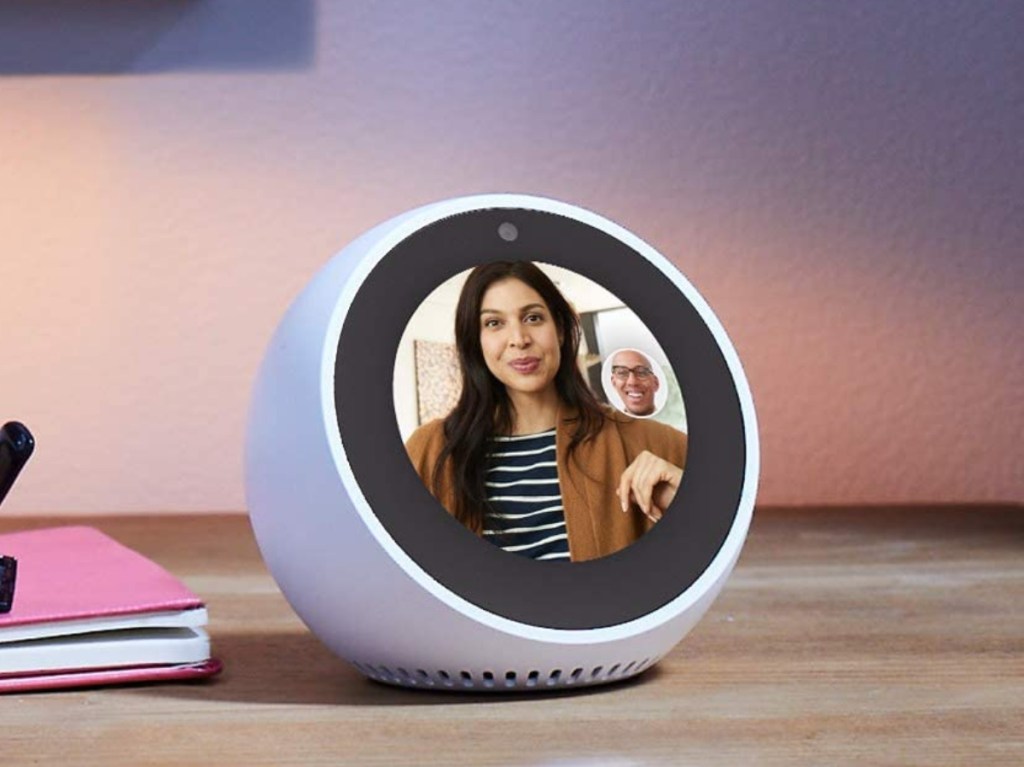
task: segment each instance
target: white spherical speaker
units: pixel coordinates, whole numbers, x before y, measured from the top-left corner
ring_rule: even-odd
[[[247,497],[252,525],[264,560],[292,607],[320,640],[370,678],[395,685],[439,690],[520,691],[572,688],[624,680],[652,667],[688,633],[716,598],[737,560],[752,517],[760,454],[753,401],[736,352],[705,300],[668,260],[628,230],[592,212],[559,201],[523,195],[485,195],[442,201],[399,215],[352,241],[319,272],[289,308],[269,346],[255,385],[246,446]]]

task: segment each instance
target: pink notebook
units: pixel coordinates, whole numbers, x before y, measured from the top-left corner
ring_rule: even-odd
[[[211,656],[209,638],[204,629],[208,615],[201,599],[161,566],[93,528],[80,526],[44,529],[0,535],[0,553],[18,559],[17,583],[11,612],[0,615],[0,692],[53,689],[169,679],[187,679],[209,676],[218,672],[222,664]]]

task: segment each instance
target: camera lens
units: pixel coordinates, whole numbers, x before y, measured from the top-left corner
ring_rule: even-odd
[[[516,240],[518,236],[518,230],[516,226],[509,222],[504,222],[498,226],[498,234],[500,238],[508,242],[511,242]]]

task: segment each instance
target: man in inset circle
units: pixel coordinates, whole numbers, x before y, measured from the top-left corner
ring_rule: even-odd
[[[628,414],[641,417],[652,415],[655,411],[655,395],[660,386],[660,382],[652,367],[650,360],[643,354],[638,351],[630,349],[617,352],[612,359],[611,372],[612,384],[622,401],[625,410]]]

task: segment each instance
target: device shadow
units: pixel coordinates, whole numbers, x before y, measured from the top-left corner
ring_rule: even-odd
[[[214,637],[214,654],[224,662],[224,672],[211,679],[194,682],[138,687],[141,694],[170,698],[266,704],[389,706],[442,705],[473,703],[490,703],[599,694],[606,691],[644,684],[657,678],[661,672],[655,667],[634,678],[598,686],[557,690],[541,690],[519,693],[499,694],[400,688],[373,681],[365,677],[347,663],[336,657],[310,633],[289,632],[273,634],[253,633],[219,634]]]

